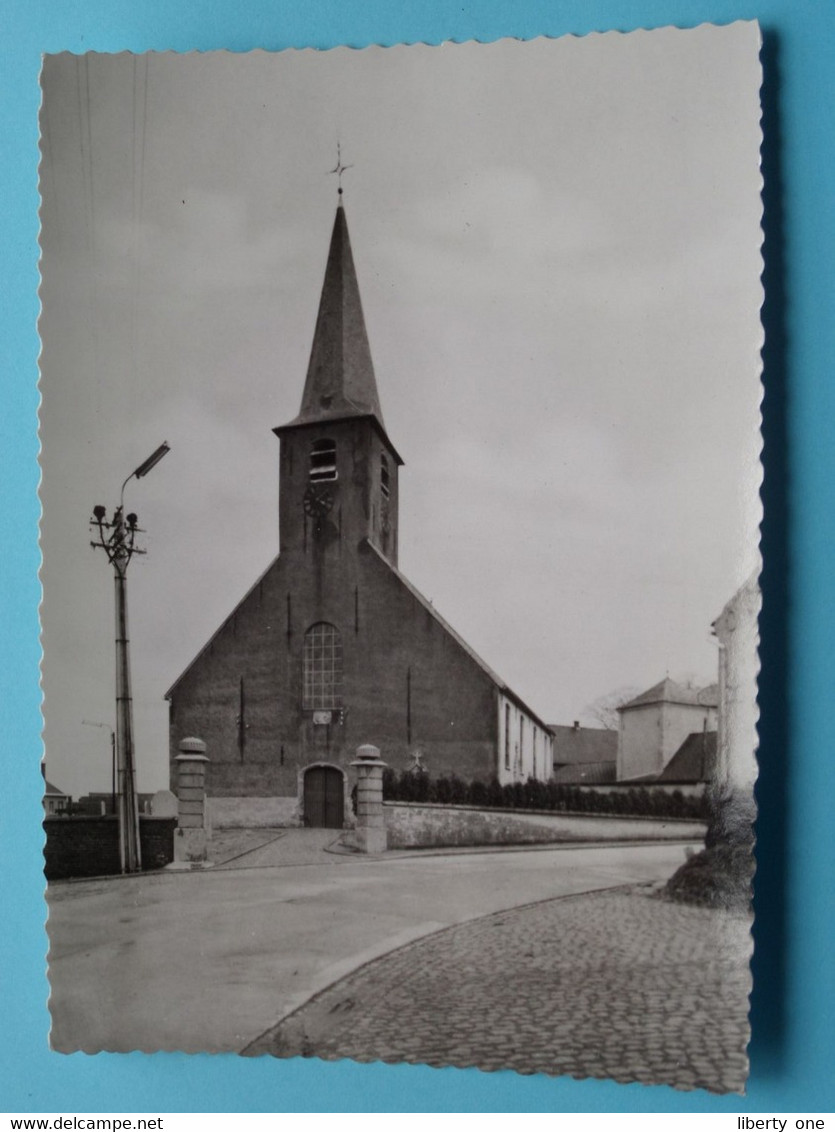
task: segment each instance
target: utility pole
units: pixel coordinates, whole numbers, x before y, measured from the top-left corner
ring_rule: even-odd
[[[168,443],[164,443],[124,480],[122,485],[119,504],[108,521],[106,507],[98,505],[94,507],[91,522],[98,532],[98,541],[91,541],[92,547],[104,549],[114,570],[115,590],[116,728],[117,802],[121,872],[132,873],[141,870],[141,857],[134,743],[130,671],[127,601],[127,568],[134,554],[145,554],[135,543],[136,535],[141,532],[136,513],[124,514],[124,490],[130,479],[144,477],[169,451]]]
[[[110,737],[111,757],[111,802],[113,813],[117,813],[116,767],[116,752],[115,731],[110,725],[101,722],[82,719],[82,724],[106,729],[109,733]]]

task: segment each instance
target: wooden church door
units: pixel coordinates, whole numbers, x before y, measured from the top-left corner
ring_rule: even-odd
[[[340,771],[332,767],[320,767],[312,768],[305,773],[304,784],[304,820],[307,827],[342,829],[344,816],[343,776]]]

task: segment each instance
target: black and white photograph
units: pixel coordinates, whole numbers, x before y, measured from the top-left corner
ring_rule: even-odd
[[[44,858],[52,1050],[211,1052],[478,1068],[743,1093],[748,1072],[759,591],[761,328],[760,28],[753,22],[546,39],[247,53],[47,54],[42,66],[40,364]]]

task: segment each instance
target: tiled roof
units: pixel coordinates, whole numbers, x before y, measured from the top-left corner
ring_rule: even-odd
[[[717,733],[713,731],[692,732],[685,740],[656,780],[660,782],[669,782],[692,783],[709,781],[713,776],[716,761],[717,747]]]
[[[668,677],[620,707],[620,711],[648,704],[659,703],[672,703],[714,707],[718,706],[718,686],[713,684],[701,689],[688,687],[678,684]]]
[[[550,728],[554,735],[554,750],[553,761],[556,766],[564,764],[595,763],[616,760],[618,737],[617,731],[600,728],[578,727],[551,723]]]
[[[64,792],[49,782],[49,780],[45,779],[45,789],[44,791],[45,795],[51,795],[63,797],[68,797],[68,795]]]
[[[553,774],[553,780],[558,783],[565,784],[601,784],[612,783],[616,781],[616,761],[591,762],[565,765],[555,770]]]

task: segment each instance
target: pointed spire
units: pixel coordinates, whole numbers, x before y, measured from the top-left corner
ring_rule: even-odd
[[[340,198],[336,213],[306,380],[299,414],[290,424],[296,425],[352,416],[374,416],[382,427],[383,422],[344,209]]]

